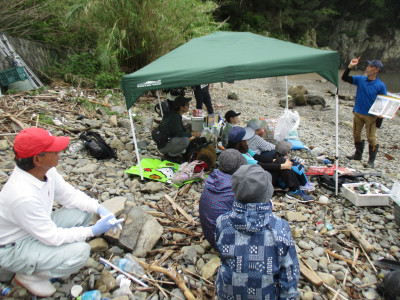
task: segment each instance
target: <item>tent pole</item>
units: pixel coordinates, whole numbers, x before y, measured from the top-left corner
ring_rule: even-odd
[[[157,90],[157,93],[158,101],[161,113],[161,117],[163,118],[163,113],[160,97],[159,90]]]
[[[288,110],[288,87],[287,76],[285,76],[285,84],[286,100],[286,105],[285,110]]]
[[[144,178],[143,175],[143,171],[141,166],[141,162],[138,148],[137,143],[134,126],[133,121],[132,113],[130,107],[128,111],[129,112],[129,116],[132,132],[134,145],[135,147],[135,151],[138,162],[140,172],[141,180],[145,179]]]
[[[339,142],[339,134],[338,129],[339,125],[339,110],[338,91],[338,87],[336,88],[335,103],[335,115],[336,113],[335,120],[335,135],[336,133],[335,142],[336,145],[335,150],[335,163],[336,167],[335,176],[335,196],[338,196],[338,178],[339,158],[339,146],[338,148]]]

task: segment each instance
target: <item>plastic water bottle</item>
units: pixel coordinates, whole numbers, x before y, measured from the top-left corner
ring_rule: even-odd
[[[121,259],[115,258],[112,262],[119,268],[124,271],[132,274],[141,275],[139,276],[145,275],[144,269],[143,268],[135,259],[131,254],[127,254],[124,258],[119,258]]]
[[[331,164],[332,162],[328,159],[324,159],[323,162],[325,164]]]
[[[11,289],[7,286],[3,284],[0,283],[0,290],[1,294],[0,295],[5,296],[6,296],[10,295],[11,291]]]
[[[91,290],[93,291],[88,291],[82,294],[81,296],[77,297],[77,300],[101,300],[101,292],[98,290]]]

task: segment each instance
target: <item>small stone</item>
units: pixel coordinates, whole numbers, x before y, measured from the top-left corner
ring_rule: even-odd
[[[299,222],[306,221],[309,219],[301,213],[299,212],[298,212],[289,211],[285,213],[285,217],[288,222],[292,222],[296,221]]]
[[[4,140],[0,140],[0,151],[2,151],[6,150],[10,147],[7,141],[3,139]]]
[[[318,272],[317,271],[317,275],[322,279],[322,281],[331,286],[335,288],[337,287],[337,285],[336,278],[332,275],[328,273]]]
[[[307,250],[311,250],[312,248],[310,244],[302,240],[298,242],[298,246],[303,249]]]
[[[317,247],[312,250],[312,252],[316,255],[314,256],[320,257],[324,255],[325,253],[325,249],[321,247]]]
[[[89,244],[91,248],[91,253],[99,252],[103,252],[108,250],[109,246],[107,242],[102,238],[96,238],[90,241],[89,240]]]
[[[312,292],[311,291],[307,291],[309,292],[306,292],[302,295],[301,300],[313,300],[314,298],[314,296]]]
[[[318,202],[322,204],[329,204],[329,198],[323,195],[319,197]]]
[[[325,257],[321,257],[319,261],[319,269],[323,270],[324,271],[328,269],[328,259]]]
[[[201,272],[202,277],[203,277],[206,279],[208,279],[212,277],[216,272],[221,264],[221,261],[219,257],[214,257],[207,263],[205,265],[202,269]]]

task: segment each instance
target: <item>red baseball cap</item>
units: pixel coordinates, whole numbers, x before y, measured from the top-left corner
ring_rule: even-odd
[[[43,152],[57,152],[63,150],[68,146],[69,142],[69,137],[58,137],[54,136],[46,130],[40,128],[32,127],[23,130],[19,132],[15,138],[14,143],[14,149],[16,153],[16,158],[27,158],[35,156]]]

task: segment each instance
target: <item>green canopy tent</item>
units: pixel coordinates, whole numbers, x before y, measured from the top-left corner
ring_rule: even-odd
[[[136,72],[123,76],[121,87],[126,99],[126,105],[128,109],[135,103],[144,92],[157,89],[164,89],[218,82],[229,82],[237,80],[270,77],[310,73],[317,73],[338,87],[338,71],[340,63],[338,52],[311,48],[247,32],[216,32],[199,38],[193,39],[156,60]],[[136,143],[135,134],[133,134],[135,145]],[[131,117],[132,131],[134,129]]]

